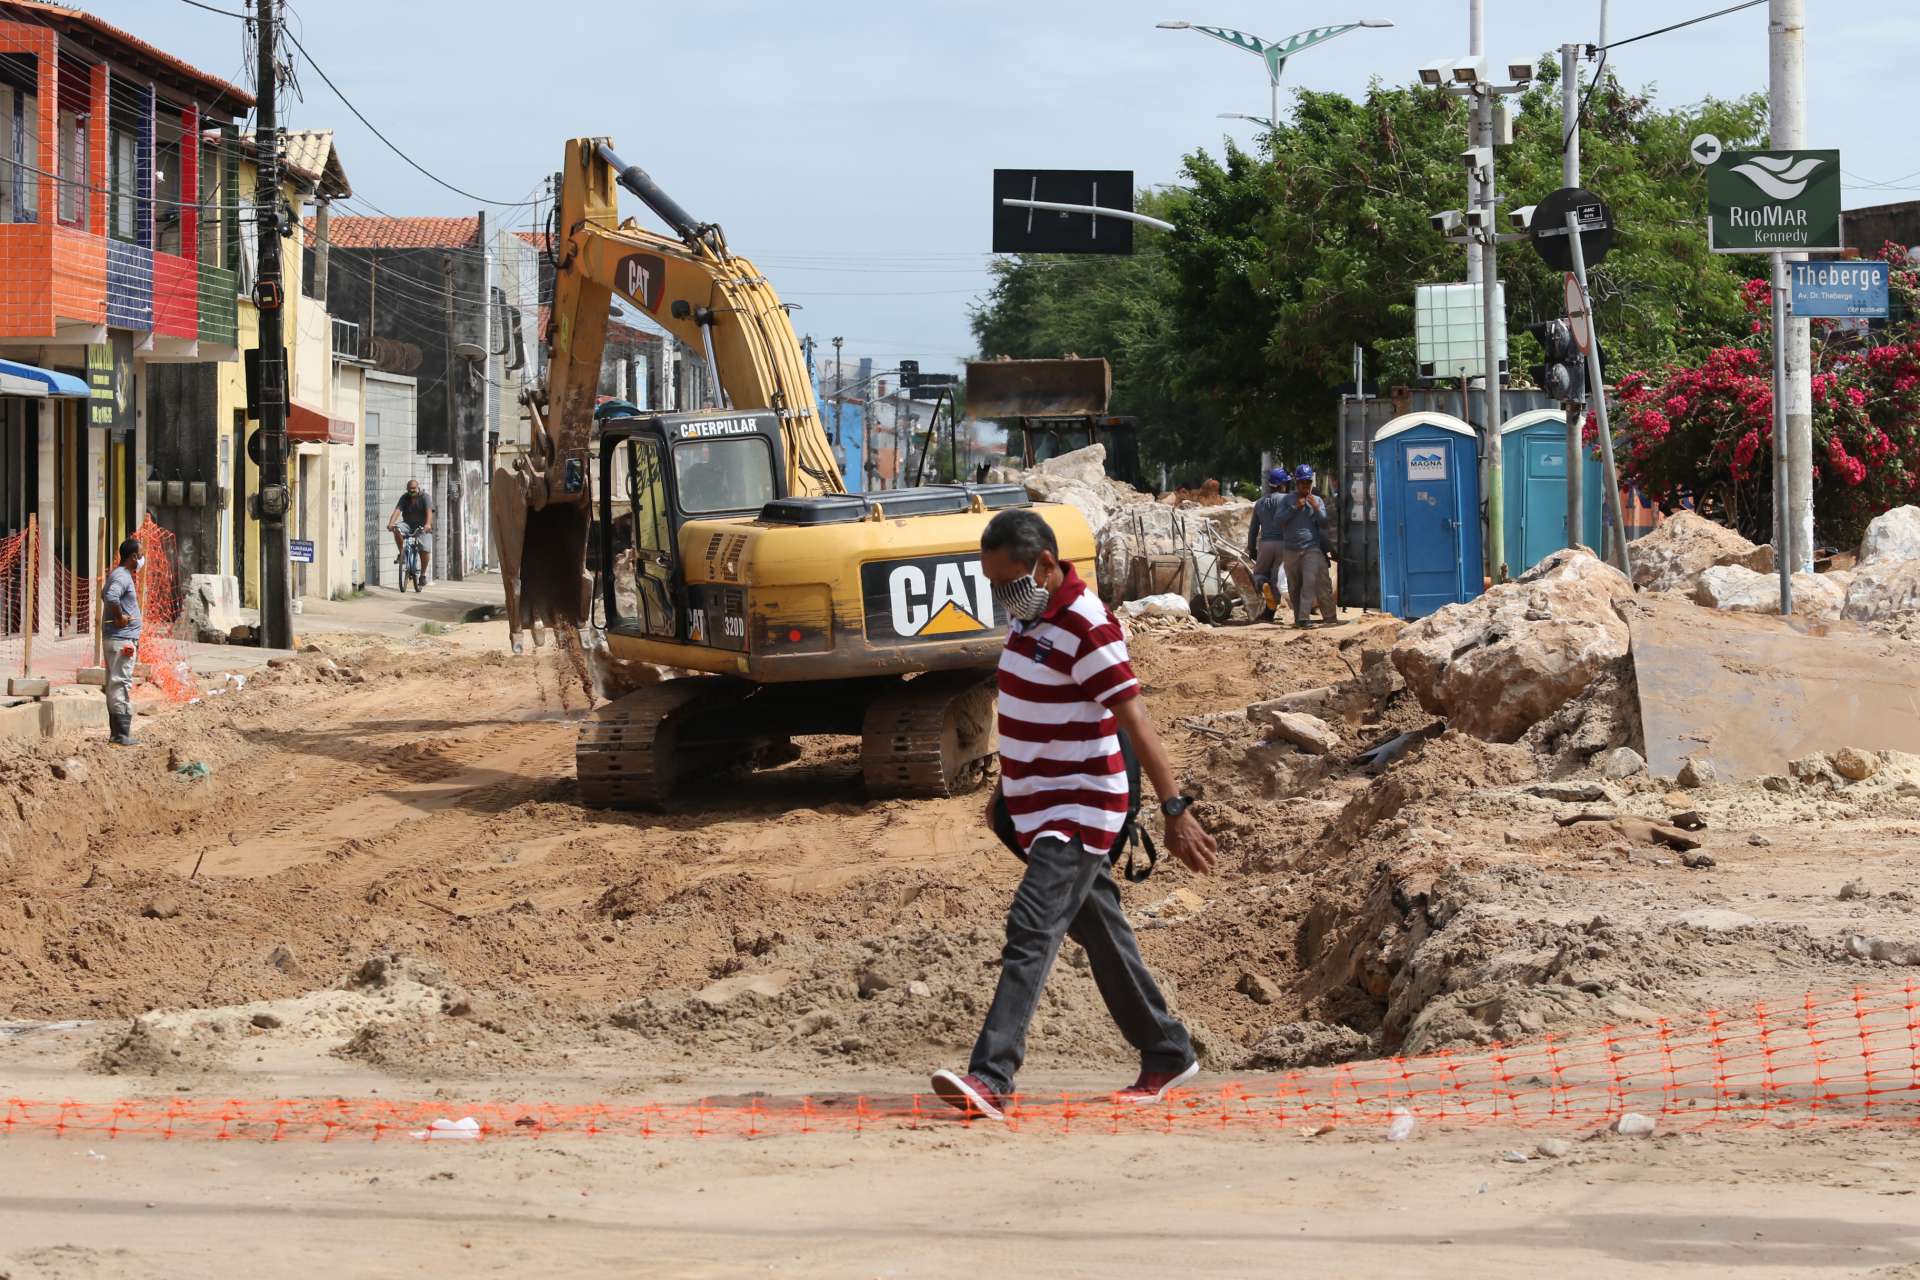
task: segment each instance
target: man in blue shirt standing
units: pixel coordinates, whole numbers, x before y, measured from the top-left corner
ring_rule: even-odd
[[[138,745],[132,734],[131,690],[142,627],[140,603],[134,576],[144,562],[138,539],[128,538],[119,546],[119,563],[110,573],[102,592],[106,667],[105,691],[111,730],[110,742],[117,745]]]
[[[1263,591],[1274,581],[1276,567],[1285,574],[1296,627],[1306,627],[1316,603],[1325,623],[1337,622],[1327,553],[1330,548],[1329,522],[1325,502],[1311,491],[1316,473],[1304,463],[1293,472],[1293,492],[1286,492],[1287,472],[1277,467],[1269,475],[1269,493],[1256,504],[1249,533],[1249,554],[1258,546],[1254,578]],[[1268,592],[1269,605],[1276,603]]]

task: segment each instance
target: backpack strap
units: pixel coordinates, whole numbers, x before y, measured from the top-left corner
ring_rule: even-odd
[[[1152,875],[1158,860],[1158,852],[1154,842],[1144,827],[1135,825],[1127,842],[1126,860],[1122,873],[1128,883],[1139,883],[1145,881]],[[1144,867],[1136,868],[1134,853],[1136,847],[1144,847],[1146,862]]]

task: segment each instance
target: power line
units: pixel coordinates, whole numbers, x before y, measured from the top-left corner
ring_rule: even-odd
[[[254,20],[253,15],[220,8],[204,3],[200,0],[181,0],[181,2],[198,9],[250,22]]]
[[[313,58],[296,36],[282,28],[282,33],[354,116],[394,153],[418,172],[445,189],[477,202],[503,208],[526,208],[537,201],[503,202],[483,197],[453,185],[427,169],[400,148],[369,120],[332,80]]]
[[[1754,7],[1767,2],[1767,0],[1745,0],[1722,9],[1664,27],[1612,42],[1602,47],[1603,51],[1674,31]]]

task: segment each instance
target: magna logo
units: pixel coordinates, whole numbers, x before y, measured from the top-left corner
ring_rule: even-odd
[[[996,613],[990,585],[977,554],[950,555],[866,563],[861,569],[867,633],[869,640],[950,640],[987,637],[1006,624]]]
[[[666,267],[665,260],[657,255],[637,253],[628,255],[617,264],[615,274],[615,286],[618,291],[649,312],[658,312],[664,288]]]
[[[1444,481],[1447,477],[1447,457],[1444,447],[1432,444],[1410,446],[1406,453],[1407,481]]]

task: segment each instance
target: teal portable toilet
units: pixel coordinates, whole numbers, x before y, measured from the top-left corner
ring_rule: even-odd
[[[1422,618],[1447,604],[1468,601],[1481,593],[1483,584],[1478,438],[1473,429],[1457,417],[1437,412],[1415,412],[1392,420],[1376,433],[1373,444],[1378,515],[1381,598],[1384,611],[1406,619]]]
[[[1504,510],[1504,538],[1510,576],[1517,576],[1552,554],[1573,544],[1567,535],[1566,508],[1567,453],[1565,412],[1559,409],[1540,409],[1516,415],[1501,428]],[[1604,481],[1601,460],[1584,447],[1580,452],[1582,471],[1582,531],[1579,542],[1599,554],[1602,538]]]

